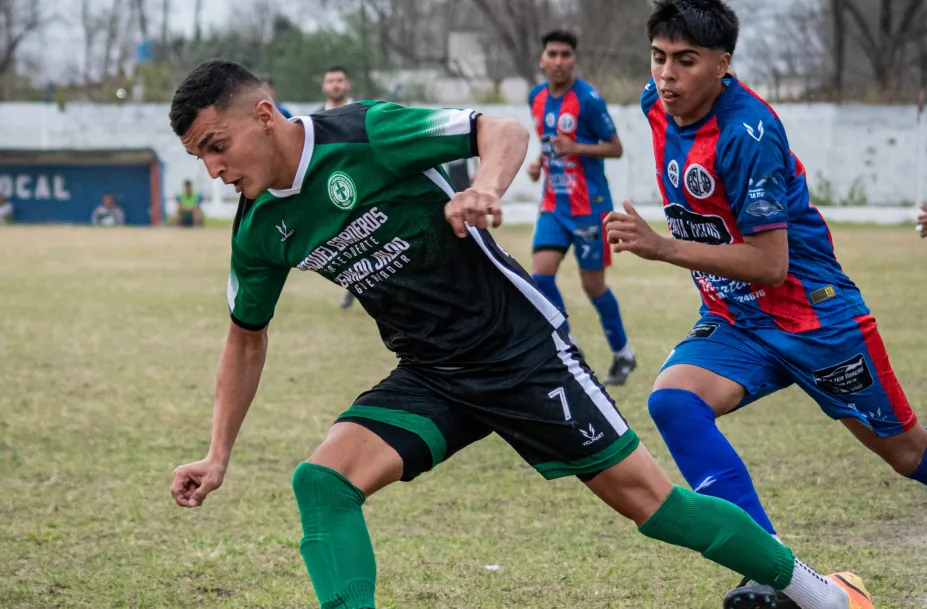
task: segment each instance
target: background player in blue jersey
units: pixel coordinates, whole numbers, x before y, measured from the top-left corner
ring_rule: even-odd
[[[528,173],[535,182],[545,172],[545,187],[533,242],[532,275],[542,292],[565,313],[565,306],[555,281],[555,275],[566,252],[572,245],[578,261],[583,289],[597,310],[613,356],[606,383],[622,385],[636,365],[623,325],[617,300],[605,282],[605,268],[610,265],[610,251],[604,242],[602,219],[613,207],[604,169],[604,158],[619,158],[622,154],[622,146],[604,101],[591,85],[574,77],[577,41],[574,34],[557,30],[543,36],[540,66],[549,80],[530,91],[529,102],[537,134],[541,138],[542,154],[538,161],[529,166]]]
[[[672,238],[661,237],[626,203],[624,213],[612,212],[606,222],[607,237],[616,252],[624,251],[690,269],[703,298],[700,321],[669,356],[649,398],[650,412],[686,481],[698,492],[725,498],[741,506],[772,535],[776,533],[760,502],[745,465],[715,424],[716,418],[791,384],[799,385],[831,418],[838,419],[863,443],[903,475],[927,485],[927,431],[918,422],[894,374],[874,320],[859,291],[837,263],[827,224],[810,202],[804,167],[790,150],[784,129],[773,109],[729,73],[728,67],[738,36],[738,17],[720,0],[659,0],[648,24],[651,43],[653,77],[642,94],[642,108],[652,127],[657,177]],[[790,600],[754,583],[746,582],[727,596],[725,607],[794,607]]]

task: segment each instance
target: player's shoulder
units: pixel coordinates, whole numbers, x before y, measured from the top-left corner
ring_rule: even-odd
[[[723,106],[717,110],[716,115],[719,132],[718,149],[721,154],[730,153],[736,155],[746,146],[754,146],[760,143],[763,147],[777,146],[785,150],[788,144],[784,129],[774,109],[758,95],[735,79],[731,78],[728,82],[728,88],[723,99]]]
[[[761,127],[764,132],[779,132],[782,128],[777,114],[770,104],[752,90],[735,79],[730,77],[727,81],[728,90],[724,100],[724,105],[717,114],[720,128],[725,135],[736,138],[751,137],[751,131],[748,127],[754,128],[752,135],[755,140]]]
[[[528,97],[528,103],[531,104],[535,99],[539,95],[543,92],[547,90],[548,84],[546,81],[533,87],[530,91]]]
[[[599,92],[591,83],[581,79],[577,79],[574,85],[574,90],[581,102],[591,101],[594,102],[605,103]]]
[[[651,110],[658,100],[658,93],[655,81],[651,78],[643,88],[640,99],[641,108],[645,115],[649,114]]]

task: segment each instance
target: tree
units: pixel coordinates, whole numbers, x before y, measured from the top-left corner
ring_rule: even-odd
[[[550,0],[471,0],[490,27],[502,47],[508,52],[517,73],[530,87],[538,83],[538,59],[540,51],[539,44],[540,37],[553,20],[555,4]]]
[[[879,0],[874,20],[871,2],[861,8],[857,5],[858,0],[842,0],[842,6],[856,26],[859,44],[871,66],[872,74],[881,89],[889,99],[894,99],[900,91],[903,81],[903,62],[907,57],[912,44],[917,42],[927,34],[924,21],[925,0]]]
[[[24,40],[41,29],[51,19],[42,9],[42,3],[34,0],[0,0],[0,77],[14,66],[17,51]]]

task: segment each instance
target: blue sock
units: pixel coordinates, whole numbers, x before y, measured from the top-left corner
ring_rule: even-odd
[[[911,479],[921,483],[922,484],[927,485],[927,453],[926,451],[921,464],[915,472],[907,477]]]
[[[549,275],[533,274],[532,277],[542,293],[545,296],[566,315],[566,311],[564,302],[556,283],[554,275]],[[564,320],[563,328],[567,333],[571,332],[568,322]]]
[[[711,407],[695,393],[678,389],[661,389],[653,392],[649,400],[649,411],[679,469],[687,482],[696,492],[724,499],[742,508],[763,528],[772,535],[777,534],[761,503],[745,465],[729,442],[717,427],[715,414]]]
[[[618,302],[611,290],[606,287],[606,291],[598,297],[590,300],[598,312],[603,330],[613,353],[619,353],[627,344],[627,338],[622,321]]]

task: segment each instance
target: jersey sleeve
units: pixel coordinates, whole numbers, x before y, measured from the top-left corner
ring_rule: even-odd
[[[378,103],[369,109],[366,116],[366,128],[370,144],[383,164],[396,174],[405,175],[420,173],[454,160],[465,159],[478,155],[476,124],[479,113],[468,109],[442,109],[410,108],[391,103]]]
[[[237,237],[233,239],[231,260],[227,291],[229,309],[232,322],[247,330],[259,330],[267,326],[274,314],[274,310],[288,275],[289,268],[271,264],[260,259],[247,251],[247,245],[239,242]]]
[[[608,142],[617,134],[617,130],[609,113],[606,102],[598,94],[594,92],[587,97],[584,106],[583,111],[587,118],[590,129],[595,138],[601,142]]]
[[[732,129],[733,133],[719,155],[721,178],[726,190],[728,201],[742,235],[750,235],[765,231],[788,228],[787,192],[790,152],[781,127],[776,123],[766,125],[761,121],[751,126],[747,122]]]

